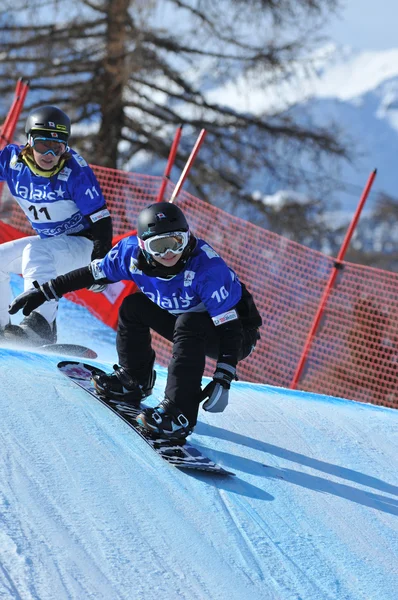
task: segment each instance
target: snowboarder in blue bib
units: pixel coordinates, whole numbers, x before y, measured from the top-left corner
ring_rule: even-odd
[[[151,329],[173,343],[164,398],[156,408],[145,408],[136,419],[142,427],[159,436],[183,440],[195,427],[200,402],[204,400],[203,409],[213,412],[222,412],[227,406],[230,386],[236,375],[237,362],[248,356],[256,345],[262,321],[251,295],[236,274],[207,242],[194,236],[181,209],[172,203],[160,202],[145,208],[138,216],[137,236],[124,237],[102,260],[96,260],[86,267],[56,278],[16,297],[10,308],[12,314],[22,309],[26,315],[47,300],[58,298],[67,292],[98,283],[108,283],[131,279],[135,282],[140,291],[126,297],[120,307],[117,336],[118,363],[111,374],[94,376],[94,385],[101,396],[139,406],[141,401],[152,393],[155,380],[154,362],[156,357],[151,344]],[[203,391],[201,387],[206,355],[218,361],[212,380]]]
[[[68,146],[71,129],[70,118],[56,106],[46,105],[29,112],[25,127],[28,142],[23,147],[13,144],[7,145],[0,153],[0,181],[6,181],[12,195],[26,216],[36,234],[0,244],[0,337],[31,345],[41,345],[56,342],[56,326],[57,302],[53,301],[33,312],[18,325],[10,325],[8,310],[10,298],[10,273],[22,274],[24,279],[24,290],[31,288],[34,281],[43,283],[56,276],[86,265],[95,258],[102,258],[112,246],[112,221],[98,182],[91,168],[83,158]]]

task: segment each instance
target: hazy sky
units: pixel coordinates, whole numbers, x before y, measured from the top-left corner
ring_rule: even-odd
[[[337,43],[351,46],[358,49],[379,50],[398,47],[398,0],[341,0],[341,4],[346,6],[341,12],[339,18],[332,19],[324,32]]]

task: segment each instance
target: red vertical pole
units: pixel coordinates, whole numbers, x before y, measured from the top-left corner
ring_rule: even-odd
[[[345,254],[350,242],[362,210],[370,191],[377,173],[376,168],[371,174],[363,191],[355,213],[342,244],[333,268],[319,304],[318,309],[304,345],[302,353],[290,386],[291,389],[296,389],[299,380],[307,358],[313,339],[315,335],[328,300],[330,293],[333,288],[337,275],[339,269],[341,269],[341,263],[344,259]]]
[[[172,203],[174,202],[180,192],[186,178],[189,172],[207,132],[205,129],[202,129],[199,135],[185,166],[178,181],[170,199],[169,202]]]
[[[16,124],[21,113],[29,86],[29,82],[19,78],[17,83],[13,102],[9,110],[4,123],[0,131],[0,149],[3,149],[7,144],[11,143],[14,135]],[[0,208],[1,206],[1,201],[4,182],[0,182]]]
[[[178,127],[175,135],[170,151],[167,164],[164,172],[163,179],[158,195],[156,202],[162,202],[164,194],[167,184],[170,179],[170,175],[175,159],[182,132],[183,125]]]
[[[1,129],[0,138],[0,148],[2,148],[6,145],[12,142],[13,137],[17,121],[20,115],[26,96],[29,87],[29,83],[20,78],[17,82],[13,102],[11,106]]]
[[[9,137],[10,141],[12,141],[15,132],[16,126],[18,121],[25,102],[26,96],[28,92],[29,88],[29,82],[22,80],[20,82],[19,90],[17,91],[18,99],[16,110],[14,110],[12,115],[11,130]]]
[[[0,130],[0,149],[12,142],[12,140],[17,122],[24,104],[27,92],[29,88],[29,82],[24,82],[24,79],[19,79],[17,83],[13,101],[5,120]]]

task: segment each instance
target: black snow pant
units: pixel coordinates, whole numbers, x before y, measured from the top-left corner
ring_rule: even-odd
[[[206,356],[214,359],[218,358],[220,341],[217,329],[208,313],[191,312],[178,315],[171,314],[154,303],[144,293],[138,292],[125,298],[120,306],[117,336],[117,349],[120,365],[127,368],[137,381],[146,382],[155,356],[152,348],[150,328],[173,343],[172,356],[168,368],[168,374],[165,395],[169,402],[184,414],[192,427],[196,424],[201,394],[201,385]],[[243,331],[243,343],[237,360],[241,360],[250,354],[258,338],[257,329]]]

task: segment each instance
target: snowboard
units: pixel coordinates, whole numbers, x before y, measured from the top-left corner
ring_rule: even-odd
[[[16,338],[14,339],[5,337],[1,339],[0,344],[2,347],[16,349],[14,348],[30,351],[36,351],[54,354],[63,354],[68,356],[81,358],[94,359],[98,357],[97,353],[92,349],[82,345],[67,343],[54,343],[42,345],[29,345],[29,342]]]
[[[98,357],[97,353],[93,350],[85,346],[76,344],[58,343],[54,343],[52,344],[44,345],[39,348],[47,352],[70,355],[75,357],[90,358],[94,359]]]
[[[140,427],[136,421],[136,417],[142,410],[124,403],[102,397],[97,393],[91,380],[91,376],[95,373],[105,373],[101,369],[85,363],[74,361],[60,361],[57,366],[64,375],[110,409],[126,423],[166,462],[180,469],[186,469],[209,472],[218,475],[235,475],[214,462],[204,455],[193,445],[188,440],[181,444],[175,444],[166,439],[154,438],[151,433]]]

